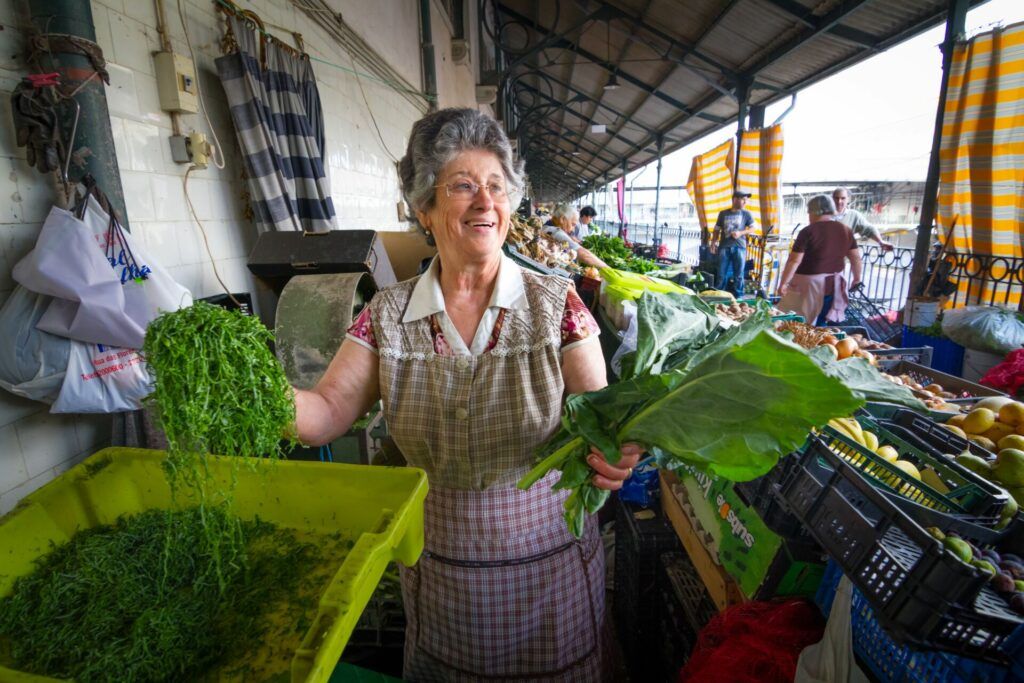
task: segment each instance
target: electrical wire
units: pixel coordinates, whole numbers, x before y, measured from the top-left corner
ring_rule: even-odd
[[[356,75],[356,80],[364,103],[383,150],[393,163],[398,163],[398,159],[392,153],[385,142],[362,85],[361,80],[357,72],[353,71]],[[349,54],[354,70],[355,64],[355,60],[351,53]]]
[[[177,5],[179,16],[192,62],[196,71],[195,83],[201,111],[211,132],[214,142],[211,158],[215,167],[219,170],[223,170],[226,164],[218,135],[209,117],[202,90],[201,83],[196,65],[198,64],[190,38],[183,4],[183,0],[177,0]]]
[[[192,164],[186,172],[183,182],[184,192],[185,199],[193,219],[199,228],[203,239],[206,251],[210,259],[211,265],[215,276],[222,288],[233,303],[241,309],[242,307],[240,303],[233,295],[222,279],[217,268],[213,254],[208,241],[207,233],[204,226],[195,209],[188,191],[188,182],[190,174],[192,171],[200,168]]]

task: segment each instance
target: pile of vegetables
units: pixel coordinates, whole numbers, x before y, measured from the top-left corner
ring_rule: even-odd
[[[277,601],[300,608],[287,622],[290,632],[303,617],[302,607],[315,605],[316,593],[300,600],[301,591],[316,587],[310,577],[327,542],[318,537],[319,548],[299,541],[295,535],[260,522],[245,522],[231,512],[235,477],[226,486],[217,482],[205,462],[209,453],[232,455],[234,467],[253,466],[258,458],[281,458],[294,441],[284,437],[294,421],[294,403],[284,371],[269,349],[273,336],[256,318],[198,301],[190,307],[162,315],[149,325],[142,352],[154,377],[154,391],[148,400],[169,443],[164,469],[177,510],[153,510],[119,520],[116,524],[83,531],[39,560],[38,569],[17,581],[11,595],[0,602],[0,635],[9,639],[11,655],[19,668],[31,672],[80,680],[193,680],[215,661],[259,648],[266,614]]]
[[[171,512],[154,510],[119,520],[116,524],[82,531],[43,558],[35,572],[16,581],[12,595],[0,604],[0,636],[8,639],[11,657],[20,671],[65,679],[124,681],[195,680],[212,665],[228,659],[241,659],[256,646],[267,627],[262,617],[269,605],[294,600],[302,566],[318,562],[320,550],[264,523],[250,522],[237,524],[222,507]],[[209,525],[235,528],[240,546],[248,549],[244,557],[225,558],[204,530]],[[310,609],[315,603],[310,595],[299,608]]]
[[[586,236],[582,242],[583,246],[608,265],[613,268],[641,274],[657,270],[658,266],[653,260],[637,257],[621,238],[614,236],[607,236],[603,234],[597,233]]]
[[[926,530],[938,540],[942,542],[944,548],[959,560],[978,569],[988,576],[989,586],[1006,600],[1012,610],[1020,615],[1024,615],[1024,561],[1020,556],[1010,553],[1000,553],[993,549],[981,549],[966,539],[953,532],[945,533],[937,527],[930,527]]]
[[[506,237],[506,243],[535,261],[549,268],[565,270],[574,273],[580,272],[580,267],[576,262],[577,250],[545,234],[542,220],[536,217],[524,218],[514,213],[511,217],[509,231]]]
[[[865,359],[839,361],[830,354],[810,354],[774,333],[768,311],[761,309],[738,325],[724,330],[710,305],[691,295],[645,293],[638,301],[637,351],[623,357],[623,380],[596,392],[569,396],[564,407],[561,429],[538,450],[538,465],[518,483],[527,489],[554,469],[562,473],[554,488],[572,490],[565,504],[565,518],[572,533],[581,535],[587,514],[596,512],[605,502],[609,492],[593,487],[586,458],[593,443],[612,464],[618,461],[620,444],[637,441],[654,455],[659,466],[671,469],[686,463],[736,482],[760,477],[805,440],[809,431],[833,418],[849,415],[870,398],[922,406],[908,391],[887,383]]]

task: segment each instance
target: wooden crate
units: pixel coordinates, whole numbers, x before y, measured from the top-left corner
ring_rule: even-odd
[[[717,558],[712,555],[691,523],[673,489],[680,483],[675,474],[662,469],[660,473],[662,509],[670,521],[698,574],[706,587],[717,609],[721,611],[732,605],[746,600],[735,581],[729,575],[717,562]]]

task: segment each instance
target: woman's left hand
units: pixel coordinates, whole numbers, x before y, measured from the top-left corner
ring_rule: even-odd
[[[620,460],[614,465],[607,462],[603,454],[591,445],[591,452],[587,457],[587,462],[595,472],[592,481],[595,487],[613,491],[621,489],[624,481],[630,477],[643,452],[643,447],[636,443],[624,443],[620,448]]]

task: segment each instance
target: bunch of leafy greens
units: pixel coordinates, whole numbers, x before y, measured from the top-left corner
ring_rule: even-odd
[[[585,237],[582,241],[583,246],[612,268],[638,273],[646,273],[657,269],[658,265],[654,261],[635,256],[632,251],[621,238],[598,233],[594,233]]]
[[[838,361],[825,349],[808,352],[773,333],[769,306],[765,304],[738,326],[722,328],[707,305],[692,295],[645,293],[638,301],[637,351],[623,357],[623,381],[596,392],[570,396],[564,407],[561,429],[538,450],[538,464],[518,485],[528,489],[555,468],[563,473],[554,488],[572,490],[565,504],[566,521],[574,534],[581,535],[587,513],[595,513],[605,502],[609,493],[593,486],[586,458],[592,443],[613,463],[618,461],[620,444],[637,441],[653,453],[659,466],[671,469],[685,463],[731,480],[742,481],[759,477],[773,467],[779,458],[803,444],[809,431],[835,417],[850,415],[867,400],[893,402],[917,408],[923,406],[909,390],[886,381],[870,363],[861,359]]]
[[[222,528],[235,527],[234,520],[223,507],[174,511],[153,510],[77,533],[70,541],[41,558],[35,572],[16,581],[10,596],[0,602],[0,635],[8,641],[10,655],[18,669],[31,673],[76,680],[143,681],[195,680],[214,663],[241,656],[258,646],[267,625],[263,615],[271,604],[294,602],[301,568],[318,563],[319,549],[260,521],[238,524],[239,541],[247,548],[246,562],[225,562],[203,529],[211,523]]]

